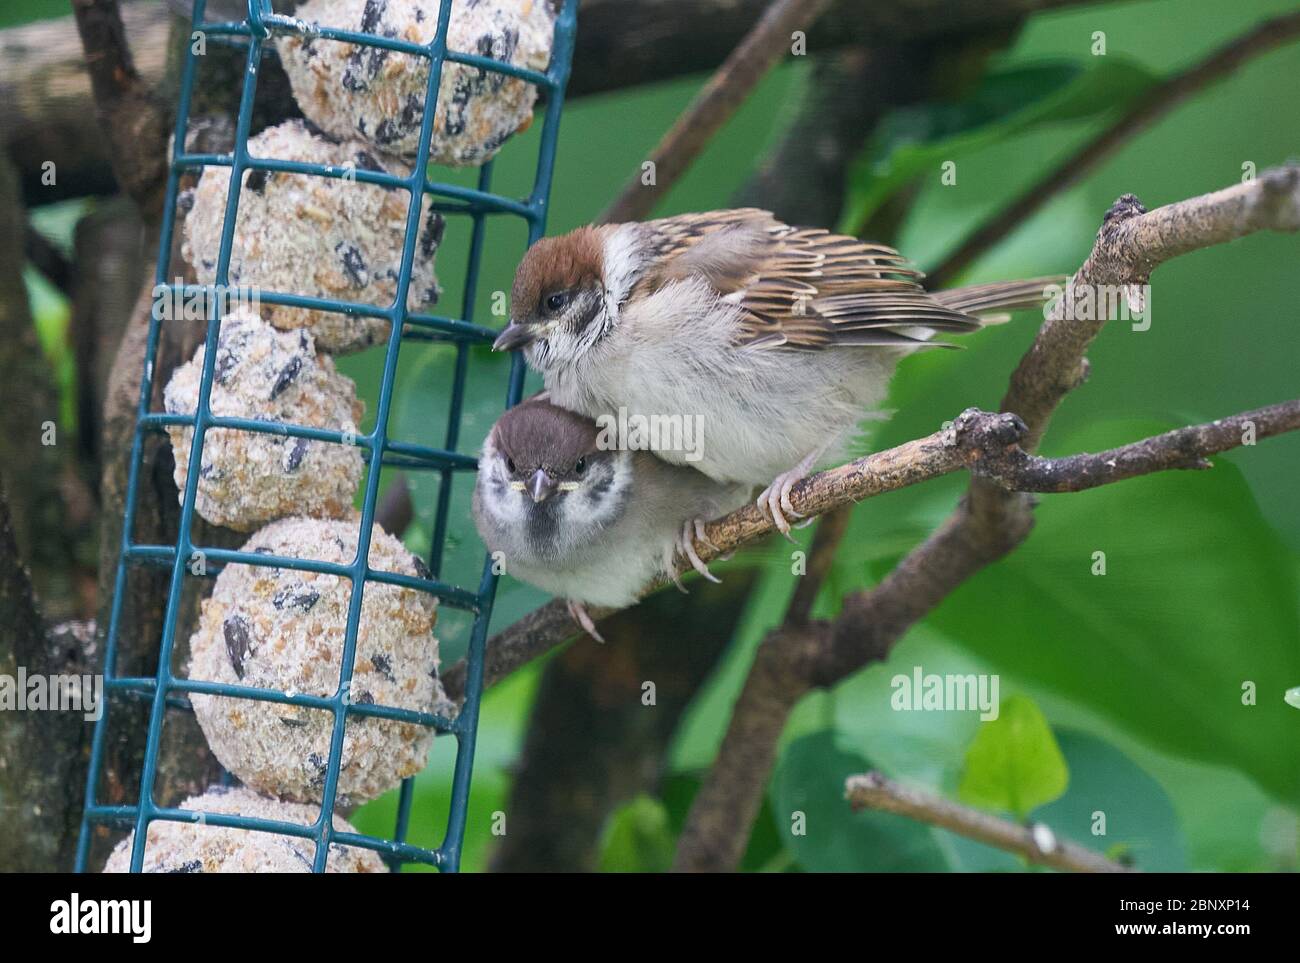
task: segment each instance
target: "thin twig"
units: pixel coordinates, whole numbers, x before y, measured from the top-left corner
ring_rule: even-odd
[[[846,533],[851,516],[851,505],[843,505],[832,510],[821,517],[806,559],[806,567],[797,584],[786,613],[785,622],[790,625],[803,624],[807,621],[825,578],[831,568],[839,545]]]
[[[1076,184],[1129,140],[1205,88],[1233,74],[1243,63],[1300,38],[1300,11],[1269,19],[1224,45],[1203,60],[1157,84],[1138,97],[1116,121],[1083,144],[973,231],[927,275],[927,283],[937,289],[951,284],[962,271],[1024,223],[1054,197]]]
[[[897,783],[874,771],[846,779],[846,797],[855,811],[868,809],[895,814],[948,830],[982,843],[1017,854],[1034,863],[1069,872],[1113,873],[1132,872],[1130,868],[1108,859],[1078,844],[1062,839],[1042,823],[1027,827],[951,801],[930,793]]]
[[[634,175],[600,219],[603,224],[639,220],[649,215],[658,199],[666,194],[726,121],[731,117],[782,54],[790,48],[792,33],[810,25],[829,4],[830,0],[775,0],[758,22],[705,85],[688,108],[657,145],[649,160],[654,179],[649,185],[643,183],[641,170]]]

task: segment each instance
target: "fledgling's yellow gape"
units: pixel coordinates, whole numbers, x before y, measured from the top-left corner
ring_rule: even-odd
[[[489,550],[499,554],[506,573],[566,599],[574,619],[593,637],[601,639],[582,603],[619,607],[631,604],[659,576],[675,577],[675,553],[680,552],[704,577],[713,578],[693,547],[703,521],[738,507],[749,496],[746,486],[717,482],[691,468],[670,464],[645,451],[619,450],[592,420],[541,400],[528,400],[505,413],[493,427],[483,447],[473,500],[475,525]]]
[[[523,348],[529,363],[543,374],[550,401],[585,415],[672,416],[702,418],[702,457],[691,465],[718,482],[768,486],[758,500],[788,536],[791,486],[823,460],[843,455],[860,421],[883,402],[897,360],[917,348],[942,344],[931,339],[936,332],[961,334],[982,327],[981,312],[1042,303],[1046,280],[1011,282],[931,295],[920,286],[919,276],[893,249],[816,229],[790,227],[761,209],[739,209],[684,215],[645,222],[585,227],[533,245],[518,268],[512,292],[512,321],[494,344],[500,350]],[[654,448],[661,459],[684,464],[681,451]]]

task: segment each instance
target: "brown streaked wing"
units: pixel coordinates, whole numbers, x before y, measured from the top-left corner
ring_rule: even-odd
[[[898,252],[887,246],[869,243],[821,229],[780,226],[775,235],[781,244],[757,270],[754,281],[747,285],[736,303],[745,311],[744,341],[757,346],[813,349],[840,346],[887,345],[896,346],[919,345],[948,346],[915,337],[900,329],[916,326],[961,333],[980,327],[979,320],[935,301],[919,286],[920,272],[910,266]]]
[[[669,283],[691,277],[700,277],[724,294],[741,289],[753,280],[758,269],[778,247],[775,231],[785,227],[768,212],[753,208],[690,213],[649,221],[645,226],[650,229],[655,265],[635,286],[633,294],[648,294]]]
[[[813,349],[844,345],[942,345],[913,337],[898,329],[916,326],[961,333],[979,328],[980,320],[933,299],[918,283],[922,276],[895,249],[818,229],[787,226],[762,209],[746,208],[685,214],[646,222],[653,234],[658,266],[638,283],[639,292],[647,294],[665,284],[690,276],[701,277],[743,311],[742,342],[756,346]]]

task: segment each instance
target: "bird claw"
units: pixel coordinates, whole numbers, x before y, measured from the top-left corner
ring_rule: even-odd
[[[790,495],[794,485],[804,478],[811,469],[816,460],[817,454],[806,457],[794,468],[777,476],[770,485],[761,492],[756,501],[757,507],[769,513],[777,530],[791,543],[795,543],[791,530],[790,518],[801,520],[795,527],[804,528],[814,520],[793,508]]]
[[[593,621],[581,603],[571,599],[566,599],[566,607],[571,618],[590,636],[596,641],[603,644],[605,640],[597,630]]]
[[[791,526],[785,515],[781,502],[781,488],[785,475],[778,477],[774,482],[762,491],[756,501],[756,505],[762,510],[766,510],[771,517],[774,525],[784,538],[792,543],[796,543],[791,534]]]
[[[765,511],[771,516],[773,523],[777,529],[788,541],[795,542],[790,533],[790,527],[780,510],[779,501],[772,499],[772,485],[761,492],[755,502],[760,511]]]
[[[668,576],[679,592],[683,594],[690,594],[677,570],[676,554],[677,550],[677,542],[675,538],[672,543],[666,546],[663,552],[662,563],[663,570]]]
[[[705,531],[705,524],[702,519],[696,518],[693,522],[695,536],[695,540],[703,544],[715,553],[720,552],[719,548],[707,538]]]
[[[682,531],[677,540],[677,551],[684,558],[689,561],[692,566],[701,576],[714,583],[720,583],[720,579],[713,575],[706,564],[700,557],[694,545],[696,538],[714,551],[718,550],[702,536],[704,527],[702,520],[694,519],[684,523]]]

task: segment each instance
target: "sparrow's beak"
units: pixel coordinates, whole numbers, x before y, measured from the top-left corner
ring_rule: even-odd
[[[527,489],[535,503],[539,503],[549,498],[557,491],[558,485],[556,481],[542,469],[538,468],[530,478],[527,484]]]
[[[534,325],[527,325],[512,321],[500,334],[493,344],[493,351],[509,351],[524,347],[536,339],[538,334]]]

